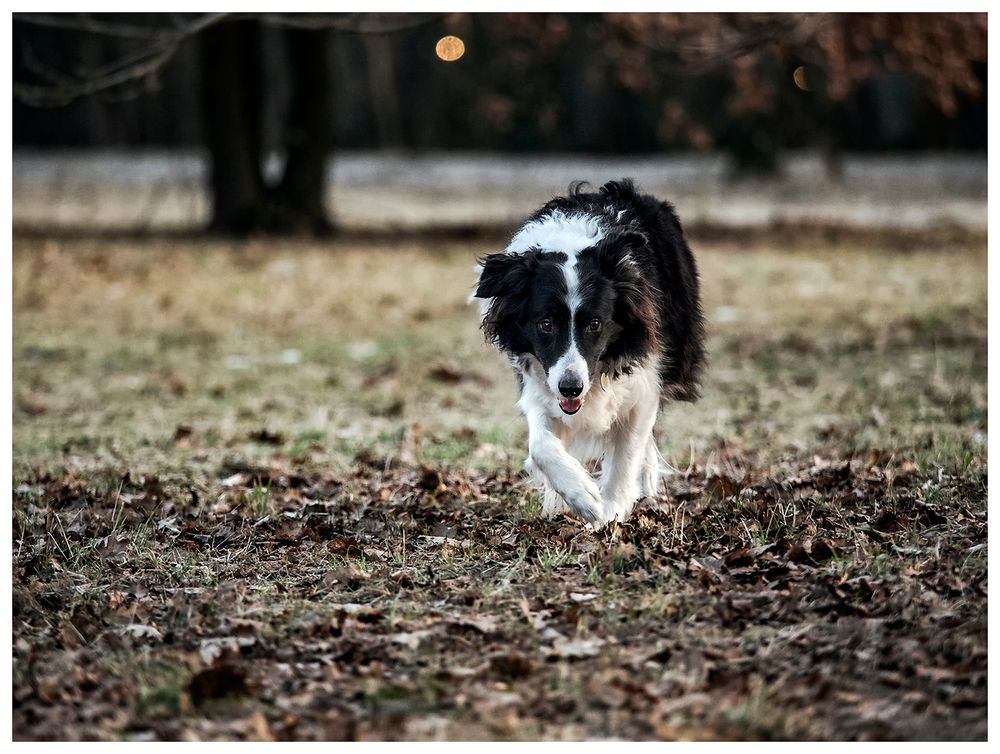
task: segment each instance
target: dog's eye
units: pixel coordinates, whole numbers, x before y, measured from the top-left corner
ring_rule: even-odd
[[[595,319],[590,320],[587,326],[586,331],[592,333],[596,333],[600,331],[602,327],[602,323],[599,319]]]
[[[540,332],[545,333],[553,333],[553,325],[552,320],[544,319],[539,321],[537,326]]]

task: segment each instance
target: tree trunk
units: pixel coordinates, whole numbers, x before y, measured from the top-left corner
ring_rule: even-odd
[[[260,229],[264,204],[264,186],[261,171],[261,148],[260,117],[261,103],[259,53],[260,30],[257,21],[243,20],[213,25],[202,33],[202,90],[207,144],[211,157],[211,191],[213,203],[210,230],[227,234],[244,235]]]
[[[375,113],[380,148],[395,148],[401,146],[397,89],[395,83],[392,43],[387,35],[366,35],[364,39],[369,75],[369,83],[372,102]]]
[[[330,31],[289,28],[286,32],[286,48],[288,52],[291,83],[291,94],[284,137],[287,160],[282,180],[271,192],[272,215],[271,230],[282,232],[324,234],[333,231],[324,207],[326,165],[334,144],[333,77],[327,54]]]
[[[211,26],[202,35],[203,106],[207,144],[211,157],[212,231],[232,235],[245,235],[256,232],[283,234],[293,233],[326,234],[333,230],[324,208],[325,168],[334,143],[333,74],[327,59],[327,46],[330,36],[327,30],[285,29],[289,60],[290,100],[282,137],[287,159],[281,180],[273,187],[266,186],[263,173],[263,87],[261,30],[257,21],[243,20]]]

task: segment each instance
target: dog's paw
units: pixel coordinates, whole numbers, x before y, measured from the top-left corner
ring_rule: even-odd
[[[593,480],[580,481],[569,485],[562,492],[562,497],[570,508],[587,522],[596,525],[603,524],[605,517],[605,507],[602,501],[599,489]]]
[[[622,522],[626,521],[631,515],[637,503],[642,497],[637,493],[627,493],[626,495],[615,498],[606,498],[604,518],[609,522],[613,521]]]
[[[623,485],[616,487],[607,487],[601,492],[604,499],[604,518],[610,521],[624,521],[631,515],[636,503],[642,496],[639,490],[639,485]]]
[[[547,487],[543,489],[541,497],[541,512],[543,517],[551,519],[556,517],[562,513],[571,511],[569,507],[560,495],[553,490]]]

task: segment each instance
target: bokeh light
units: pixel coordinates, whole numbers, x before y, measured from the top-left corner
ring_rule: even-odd
[[[438,40],[435,49],[437,55],[442,61],[451,62],[458,60],[464,55],[465,47],[463,40],[456,36],[448,35]]]
[[[804,66],[798,66],[793,73],[793,81],[798,88],[804,91],[809,91],[809,87],[806,75],[806,71]]]

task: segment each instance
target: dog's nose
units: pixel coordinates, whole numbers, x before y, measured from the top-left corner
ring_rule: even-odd
[[[571,373],[567,373],[560,380],[558,384],[559,390],[562,395],[567,398],[574,398],[579,396],[583,390],[583,386],[582,379]]]

